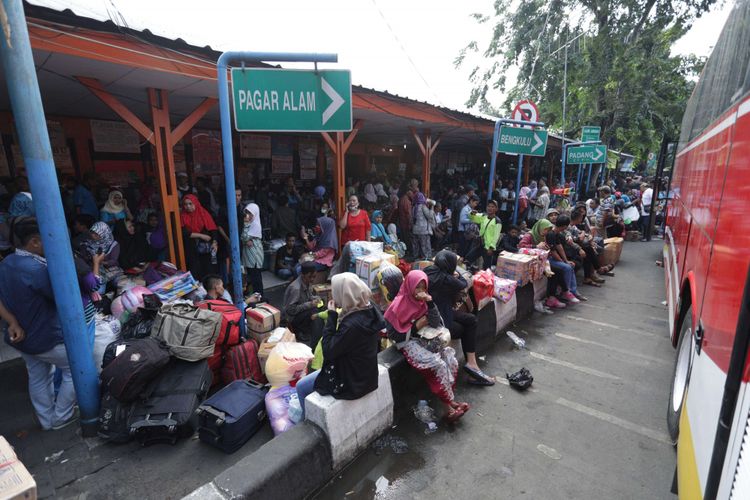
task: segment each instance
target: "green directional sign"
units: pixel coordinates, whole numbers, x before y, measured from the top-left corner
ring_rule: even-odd
[[[587,145],[583,146],[571,147],[567,149],[567,155],[566,164],[572,164],[605,163],[607,158],[607,147],[604,145]]]
[[[525,128],[505,126],[501,126],[500,131],[497,148],[499,152],[520,154],[534,156],[544,156],[547,144],[548,132],[544,130],[536,130]]]
[[[351,78],[349,70],[306,70],[263,68],[234,68],[231,70],[233,105],[235,128],[239,131],[278,131],[295,132],[350,131],[352,127],[352,111]]]
[[[601,127],[597,126],[583,126],[582,129],[581,138],[581,142],[599,141],[600,137]]]

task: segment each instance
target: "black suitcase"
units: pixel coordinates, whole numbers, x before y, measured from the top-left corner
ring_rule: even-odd
[[[206,360],[191,362],[173,358],[151,387],[147,398],[135,404],[130,420],[130,434],[144,445],[162,442],[173,444],[181,437],[188,437],[193,434],[197,423],[196,409],[206,396],[212,380],[212,375]]]
[[[113,396],[123,403],[129,403],[142,398],[149,393],[149,387],[170,361],[169,351],[164,343],[156,339],[150,338],[114,342],[107,346],[103,360],[106,364],[100,373],[101,387]],[[112,360],[111,357],[122,343],[126,346],[124,350]]]
[[[133,409],[133,404],[124,404],[120,402],[105,390],[102,395],[100,403],[100,407],[98,431],[98,436],[108,442],[117,443],[125,443],[131,440],[129,422]]]
[[[244,379],[234,381],[210,397],[198,407],[199,425],[198,429],[200,440],[218,448],[227,453],[233,453],[241,447],[260,429],[266,416],[265,403],[266,388],[259,384]]]

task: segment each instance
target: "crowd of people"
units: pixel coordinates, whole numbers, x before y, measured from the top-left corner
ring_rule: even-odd
[[[206,292],[232,300],[223,285],[230,283],[230,217],[238,221],[245,294],[256,302],[265,298],[262,271],[271,267],[279,278],[288,281],[282,315],[299,340],[314,348],[321,343],[325,365],[298,383],[303,403],[305,391],[315,390],[342,398],[358,398],[377,387],[376,358],[381,330],[393,342],[445,406],[446,419],[453,423],[469,411],[469,404],[456,400],[455,389],[459,363],[447,340],[459,338],[470,383],[492,386],[496,380],[478,367],[476,352],[477,323],[476,304],[466,292],[471,280],[457,269],[462,264],[469,273],[494,267],[501,250],[514,253],[527,247],[548,250],[551,269],[543,312],[563,308],[587,300],[578,284],[599,288],[612,273],[611,267],[598,265],[604,239],[641,227],[643,239],[649,238],[652,187],[633,178],[617,178],[587,194],[576,192],[574,184],[548,187],[545,179],[535,180],[515,191],[514,182],[497,179],[491,194],[481,180],[469,174],[435,174],[430,194],[422,191],[418,180],[374,174],[365,184],[355,180],[347,189],[346,213],[337,214],[327,185],[312,186],[303,193],[291,177],[273,188],[267,182],[237,190],[233,206],[224,205],[207,178],[196,178],[194,184],[182,173],[176,177],[181,208],[180,221],[187,271],[206,284]],[[54,429],[70,423],[75,397],[31,193],[25,177],[3,182],[0,199],[0,315],[7,323],[5,341],[20,351],[28,367],[30,395],[43,429]],[[149,263],[165,261],[168,243],[158,193],[151,180],[121,188],[107,186],[91,174],[80,179],[64,178],[61,188],[87,323],[93,329],[93,315],[122,274],[143,272]],[[346,265],[331,269],[347,259],[347,242],[377,241],[403,261],[432,261],[407,273],[399,291],[384,311],[372,304],[371,290]],[[332,299],[326,307],[312,289],[316,276],[332,274]],[[62,373],[62,383],[53,391],[52,366]],[[269,266],[267,255],[270,241],[280,241]],[[636,209],[639,221],[628,217]]]

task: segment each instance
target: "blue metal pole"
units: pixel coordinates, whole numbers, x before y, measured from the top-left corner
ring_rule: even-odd
[[[524,155],[519,155],[518,168],[516,184],[515,189],[516,187],[516,193],[514,205],[513,220],[514,226],[517,222],[518,212],[520,186],[521,182]]]
[[[251,52],[241,51],[229,51],[222,54],[217,61],[218,83],[218,90],[224,164],[226,198],[228,207],[235,206],[235,181],[230,113],[229,94],[227,71],[230,62],[258,62],[263,61],[286,62],[338,62],[337,54],[297,53]],[[242,290],[242,280],[238,224],[237,217],[230,216],[229,221],[233,291],[233,296],[238,307],[244,313],[244,304]],[[240,324],[242,334],[245,335],[245,321]]]
[[[562,151],[562,158],[561,185],[564,185],[565,179],[565,171],[567,159],[567,149],[568,145],[564,143],[563,142]]]
[[[592,164],[588,164],[588,171],[587,178],[585,194],[589,192],[590,185],[590,181],[592,170]]]
[[[575,187],[576,192],[575,193],[575,199],[578,200],[580,199],[581,187],[582,179],[585,166],[582,164],[578,166],[578,170],[577,179]]]
[[[99,393],[98,376],[88,338],[80,291],[56,173],[23,8],[22,0],[1,0],[8,20],[0,40],[0,56],[4,70],[14,119],[33,197],[45,255],[49,269],[55,271],[49,273],[57,310],[62,325],[64,341],[81,416],[81,424],[85,435],[91,435],[96,430],[99,407]]]
[[[497,157],[498,153],[497,149],[498,145],[499,135],[501,120],[497,120],[495,124],[493,137],[492,152],[491,160],[489,181],[488,185],[487,202],[492,198],[492,192],[494,187],[494,183],[496,168]]]

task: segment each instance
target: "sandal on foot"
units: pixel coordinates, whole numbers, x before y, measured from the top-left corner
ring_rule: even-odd
[[[452,424],[457,422],[460,418],[464,416],[465,412],[464,412],[459,409],[453,409],[447,413],[444,417],[444,419],[447,423]]]
[[[592,286],[595,287],[601,287],[601,284],[592,279],[586,279],[582,282],[586,285]]]
[[[468,404],[470,403],[453,401],[450,404],[453,409],[459,410],[465,413],[470,410],[471,406]]]
[[[469,379],[469,383],[477,385],[490,386],[495,385],[495,379],[485,374],[479,369],[474,369],[466,365],[462,368],[468,373],[471,378]]]

